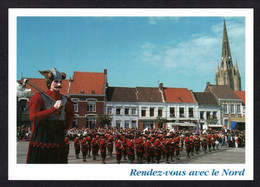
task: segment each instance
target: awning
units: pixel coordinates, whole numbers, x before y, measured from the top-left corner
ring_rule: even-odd
[[[236,128],[237,122],[238,121],[231,121],[231,130],[234,130]]]
[[[208,127],[224,127],[221,125],[216,125],[212,124],[214,125],[208,125]]]
[[[192,123],[167,123],[168,126],[183,126],[192,127],[196,127],[196,124]]]

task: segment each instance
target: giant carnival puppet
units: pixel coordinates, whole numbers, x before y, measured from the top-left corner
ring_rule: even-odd
[[[68,163],[66,149],[65,138],[66,130],[70,128],[71,125],[74,118],[74,111],[73,104],[71,100],[65,96],[60,94],[62,82],[66,77],[66,73],[61,73],[54,68],[50,70],[46,71],[38,71],[45,76],[48,89],[46,92],[36,93],[31,99],[29,103],[29,118],[33,123],[30,141],[28,151],[26,163]]]

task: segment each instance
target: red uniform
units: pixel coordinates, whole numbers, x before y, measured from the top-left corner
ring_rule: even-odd
[[[151,161],[151,151],[150,153],[151,142],[148,140],[147,139],[144,145],[144,154],[146,158],[146,162],[148,165]]]
[[[191,150],[190,143],[190,138],[188,137],[186,137],[184,138],[186,150],[186,155],[189,159],[190,158],[190,154],[189,156],[190,152],[190,148]]]
[[[205,153],[206,153],[207,147],[207,138],[205,134],[202,140],[202,146]]]
[[[116,156],[117,162],[119,165],[122,158],[123,149],[124,149],[122,145],[121,141],[116,141],[115,147],[116,149]]]
[[[65,141],[66,149],[65,150],[67,155],[67,159],[68,158],[70,147],[70,141],[66,136]]]
[[[106,151],[107,145],[105,138],[102,138],[99,143],[100,152],[101,156],[101,163],[104,164],[105,164],[106,155]]]
[[[122,143],[123,149],[122,154],[124,158],[124,160],[126,160],[127,150],[126,146],[127,140],[123,135],[122,138]]]
[[[159,139],[157,139],[156,141],[155,139],[154,146],[154,153],[155,159],[157,164],[159,164],[161,157],[162,145]]]
[[[208,140],[207,141],[207,145],[210,152],[211,152],[211,149],[213,138],[212,134],[208,134],[207,138]]]
[[[137,140],[136,138],[135,144],[136,150],[137,160],[140,162],[138,163],[142,163],[142,161],[144,153],[144,143],[142,138],[141,135]]]
[[[197,134],[196,136],[195,134],[194,142],[195,152],[196,154],[200,154],[198,152],[200,148],[200,139]]]
[[[86,138],[83,138],[81,141],[81,150],[82,154],[83,158],[82,156],[84,163],[86,160],[86,155],[88,154],[89,148],[88,144],[86,140]]]
[[[79,158],[80,150],[80,142],[78,138],[79,137],[75,138],[74,142],[75,156],[77,158]]]
[[[173,163],[174,150],[175,148],[175,143],[173,139],[171,137],[169,140],[169,148],[170,158]]]
[[[108,136],[107,138],[108,142],[107,148],[108,150],[108,154],[112,157],[113,148],[114,138],[112,136]]]
[[[98,141],[94,138],[92,138],[91,143],[92,154],[93,160],[96,160],[97,152],[98,154],[99,145]]]
[[[127,152],[129,164],[130,162],[132,164],[135,158],[134,156],[136,156],[134,154],[135,148],[134,144],[132,140],[133,139],[128,139],[126,145]]]
[[[88,148],[88,157],[90,157],[91,149],[91,138],[89,134],[86,138],[86,139],[88,146],[89,150]]]
[[[169,139],[167,139],[162,143],[163,145],[163,149],[165,157],[165,162],[168,163],[169,163],[170,149],[170,144]]]
[[[194,149],[194,139],[192,135],[190,135],[190,153],[193,157],[194,155],[193,156]]]
[[[175,145],[176,159],[179,160],[180,150],[180,137],[177,135],[174,139]]]

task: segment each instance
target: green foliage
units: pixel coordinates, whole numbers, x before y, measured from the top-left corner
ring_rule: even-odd
[[[100,115],[100,113],[97,117],[98,122],[100,123],[103,128],[104,126],[110,124],[112,120],[112,117],[109,115],[104,114],[106,115]]]
[[[163,123],[167,122],[166,121],[166,119],[160,116],[157,116],[156,120],[154,120],[158,123],[158,127],[161,128],[163,127]]]

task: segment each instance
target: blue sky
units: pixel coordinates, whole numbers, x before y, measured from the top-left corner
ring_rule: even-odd
[[[55,66],[60,71],[65,72],[68,78],[73,76],[73,71],[102,72],[108,68],[108,81],[110,86],[129,87],[143,86],[146,87],[157,87],[161,81],[165,87],[178,87],[191,89],[197,92],[204,91],[207,80],[213,85],[218,61],[220,65],[221,57],[223,26],[223,17],[17,17],[17,79],[21,79],[21,76],[31,78],[44,78],[37,70],[48,70]],[[233,62],[237,59],[242,83],[242,90],[245,90],[245,21],[244,17],[225,17]]]

